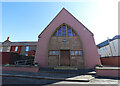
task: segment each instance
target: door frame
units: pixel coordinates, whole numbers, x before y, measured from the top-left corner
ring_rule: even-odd
[[[59,52],[59,66],[61,66],[61,60],[60,62],[61,58],[61,54],[60,54],[62,50],[65,50],[70,52],[70,49],[60,49]],[[69,67],[70,65],[71,57],[71,53],[69,56]]]

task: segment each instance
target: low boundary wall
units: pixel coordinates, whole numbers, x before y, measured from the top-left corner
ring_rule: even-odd
[[[112,57],[102,57],[100,58],[101,62],[102,65],[106,65],[115,66],[119,66],[120,68],[120,62],[119,64],[120,58],[120,56],[114,56]]]
[[[120,67],[96,67],[96,72],[98,76],[104,76],[107,77],[105,76],[110,77],[120,77]]]
[[[2,66],[2,70],[13,71],[17,71],[30,72],[38,72],[39,71],[39,67],[30,66],[26,67],[28,66],[23,67],[25,66]],[[1,67],[0,69],[1,71]]]

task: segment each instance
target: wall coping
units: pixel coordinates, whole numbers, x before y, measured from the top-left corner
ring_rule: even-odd
[[[120,70],[120,67],[96,67],[96,70]]]

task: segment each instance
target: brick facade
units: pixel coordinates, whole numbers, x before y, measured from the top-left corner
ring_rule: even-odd
[[[59,50],[57,51],[64,50],[71,50],[69,51],[74,50],[83,50],[82,45],[82,43],[79,37],[80,36],[65,37],[56,37],[52,36],[49,42],[48,48],[48,52],[50,50]],[[84,56],[83,55],[81,56],[74,56],[70,55],[70,66],[75,66],[73,67],[82,68],[80,69],[84,68],[84,58],[83,60]],[[49,52],[48,54],[48,66],[51,67],[59,66],[60,64],[60,53],[59,56],[49,56]],[[64,43],[63,41],[65,38],[66,42]]]

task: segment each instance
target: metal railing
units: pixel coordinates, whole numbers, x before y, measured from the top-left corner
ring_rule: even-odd
[[[13,63],[16,65],[23,65],[32,64],[34,60],[18,60]]]

